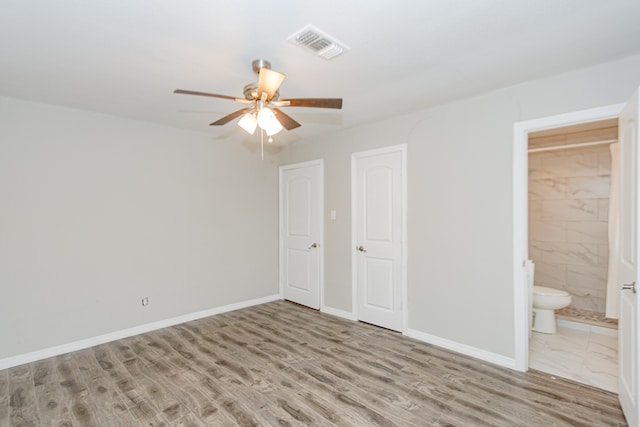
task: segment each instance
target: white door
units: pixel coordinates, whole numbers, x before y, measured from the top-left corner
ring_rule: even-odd
[[[322,275],[322,254],[323,170],[323,162],[319,160],[280,167],[280,285],[283,298],[316,309],[320,309],[320,290]]]
[[[405,183],[406,145],[359,153],[352,155],[353,239],[354,263],[353,268],[356,287],[356,313],[359,320],[397,331],[403,331],[403,306],[405,271],[404,258],[405,208]]]
[[[621,203],[619,216],[620,234],[620,248],[619,277],[625,289],[621,292],[620,301],[619,334],[619,353],[620,387],[619,398],[629,426],[638,426],[640,422],[639,388],[640,384],[639,360],[640,355],[638,334],[640,333],[638,310],[638,298],[640,294],[636,293],[639,287],[638,248],[638,167],[639,145],[638,124],[639,120],[638,91],[624,107],[619,120],[620,160],[620,179]]]

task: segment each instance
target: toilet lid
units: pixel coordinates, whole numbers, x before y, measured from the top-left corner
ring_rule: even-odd
[[[552,288],[545,287],[537,285],[533,287],[533,292],[536,294],[542,295],[559,296],[565,296],[569,295],[568,292]]]

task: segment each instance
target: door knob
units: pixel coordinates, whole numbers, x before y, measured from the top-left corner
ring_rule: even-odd
[[[365,248],[361,245],[357,247],[357,250],[361,252],[367,252]]]
[[[629,284],[623,284],[622,289],[623,290],[631,290],[634,292],[632,293],[637,293],[637,290],[635,285],[635,281]]]
[[[309,250],[313,248],[317,248],[319,245],[316,243],[314,243],[308,248]]]

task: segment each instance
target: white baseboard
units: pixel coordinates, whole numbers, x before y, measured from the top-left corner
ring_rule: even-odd
[[[412,329],[408,329],[405,335],[418,340],[478,359],[488,362],[511,369],[516,369],[516,363],[514,358],[507,357],[453,341],[445,339]]]
[[[321,312],[339,317],[349,320],[355,321],[357,320],[353,314],[353,313],[333,308],[325,306],[322,306],[320,310]]]
[[[6,358],[0,360],[0,370],[7,369],[16,366],[75,351],[140,334],[215,315],[270,302],[280,300],[281,296],[278,294],[252,300],[235,303],[224,306],[187,314],[172,318],[150,323],[81,340],[40,350]]]

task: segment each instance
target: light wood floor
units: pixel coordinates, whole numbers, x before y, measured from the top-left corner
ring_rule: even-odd
[[[347,321],[283,301],[279,301],[199,320],[13,368],[0,372],[0,425],[79,425],[114,426],[242,425],[443,426],[499,425],[504,426],[599,426],[626,425],[615,394],[551,377],[539,372],[519,373],[437,348],[370,325]]]

